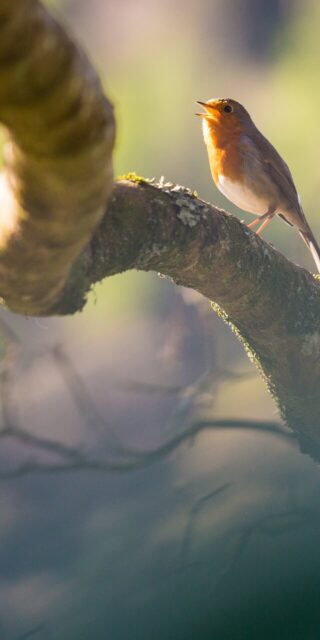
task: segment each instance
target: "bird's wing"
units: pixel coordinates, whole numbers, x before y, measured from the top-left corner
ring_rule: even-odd
[[[253,144],[258,151],[260,162],[264,165],[272,180],[277,186],[281,200],[287,203],[290,216],[283,212],[282,218],[286,221],[299,227],[304,219],[304,217],[299,200],[299,198],[290,170],[288,166],[274,147],[257,129],[251,136]]]
[[[289,167],[271,143],[259,132],[256,133],[259,134],[259,139],[254,141],[258,143],[262,153],[262,158],[272,171],[274,176],[277,176],[277,181],[279,180],[281,185],[285,186],[296,198],[298,197],[297,193]]]

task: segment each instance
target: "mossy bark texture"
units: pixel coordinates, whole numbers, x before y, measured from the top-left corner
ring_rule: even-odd
[[[287,423],[298,432],[303,432],[306,439],[320,432],[320,280],[304,269],[295,265],[234,217],[201,200],[189,190],[176,185],[123,180],[115,184],[109,208],[92,240],[75,265],[67,286],[57,308],[60,313],[72,312],[83,306],[87,292],[94,283],[110,275],[129,269],[161,272],[178,284],[195,289],[212,301],[212,307],[231,327],[237,334],[254,363],[258,366]]]
[[[87,294],[94,283],[108,276],[130,269],[161,272],[178,284],[196,289],[213,302],[212,306],[238,334],[250,356],[261,370],[285,420],[305,440],[317,438],[320,430],[320,282],[308,272],[292,264],[235,218],[202,201],[189,190],[163,181],[156,184],[132,177],[114,184],[112,196],[107,207],[112,188],[112,151],[114,139],[114,122],[113,111],[88,60],[37,0],[0,0],[0,120],[7,128],[10,136],[5,153],[5,169],[0,179],[0,294],[8,309],[28,315],[47,315],[73,313],[84,307]]]

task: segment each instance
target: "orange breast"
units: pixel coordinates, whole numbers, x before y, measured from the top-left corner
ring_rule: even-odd
[[[213,178],[217,184],[220,174],[232,180],[241,180],[242,172],[242,165],[240,153],[240,137],[243,129],[238,126],[228,127],[222,126],[215,122],[204,121],[204,135],[207,146],[210,166]]]

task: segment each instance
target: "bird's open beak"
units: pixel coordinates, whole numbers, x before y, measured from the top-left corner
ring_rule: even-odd
[[[213,105],[202,101],[196,101],[196,103],[202,106],[205,110],[204,112],[196,113],[194,114],[197,116],[207,118],[212,118],[213,116],[213,109],[214,109]]]
[[[206,103],[202,101],[196,101],[196,103],[202,106],[207,111]],[[201,117],[205,117],[207,116],[207,112],[201,112],[199,113],[195,113],[195,115]]]

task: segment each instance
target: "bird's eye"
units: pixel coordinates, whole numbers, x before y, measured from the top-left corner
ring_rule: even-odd
[[[223,111],[226,113],[231,113],[233,110],[232,106],[228,104],[223,107]]]

